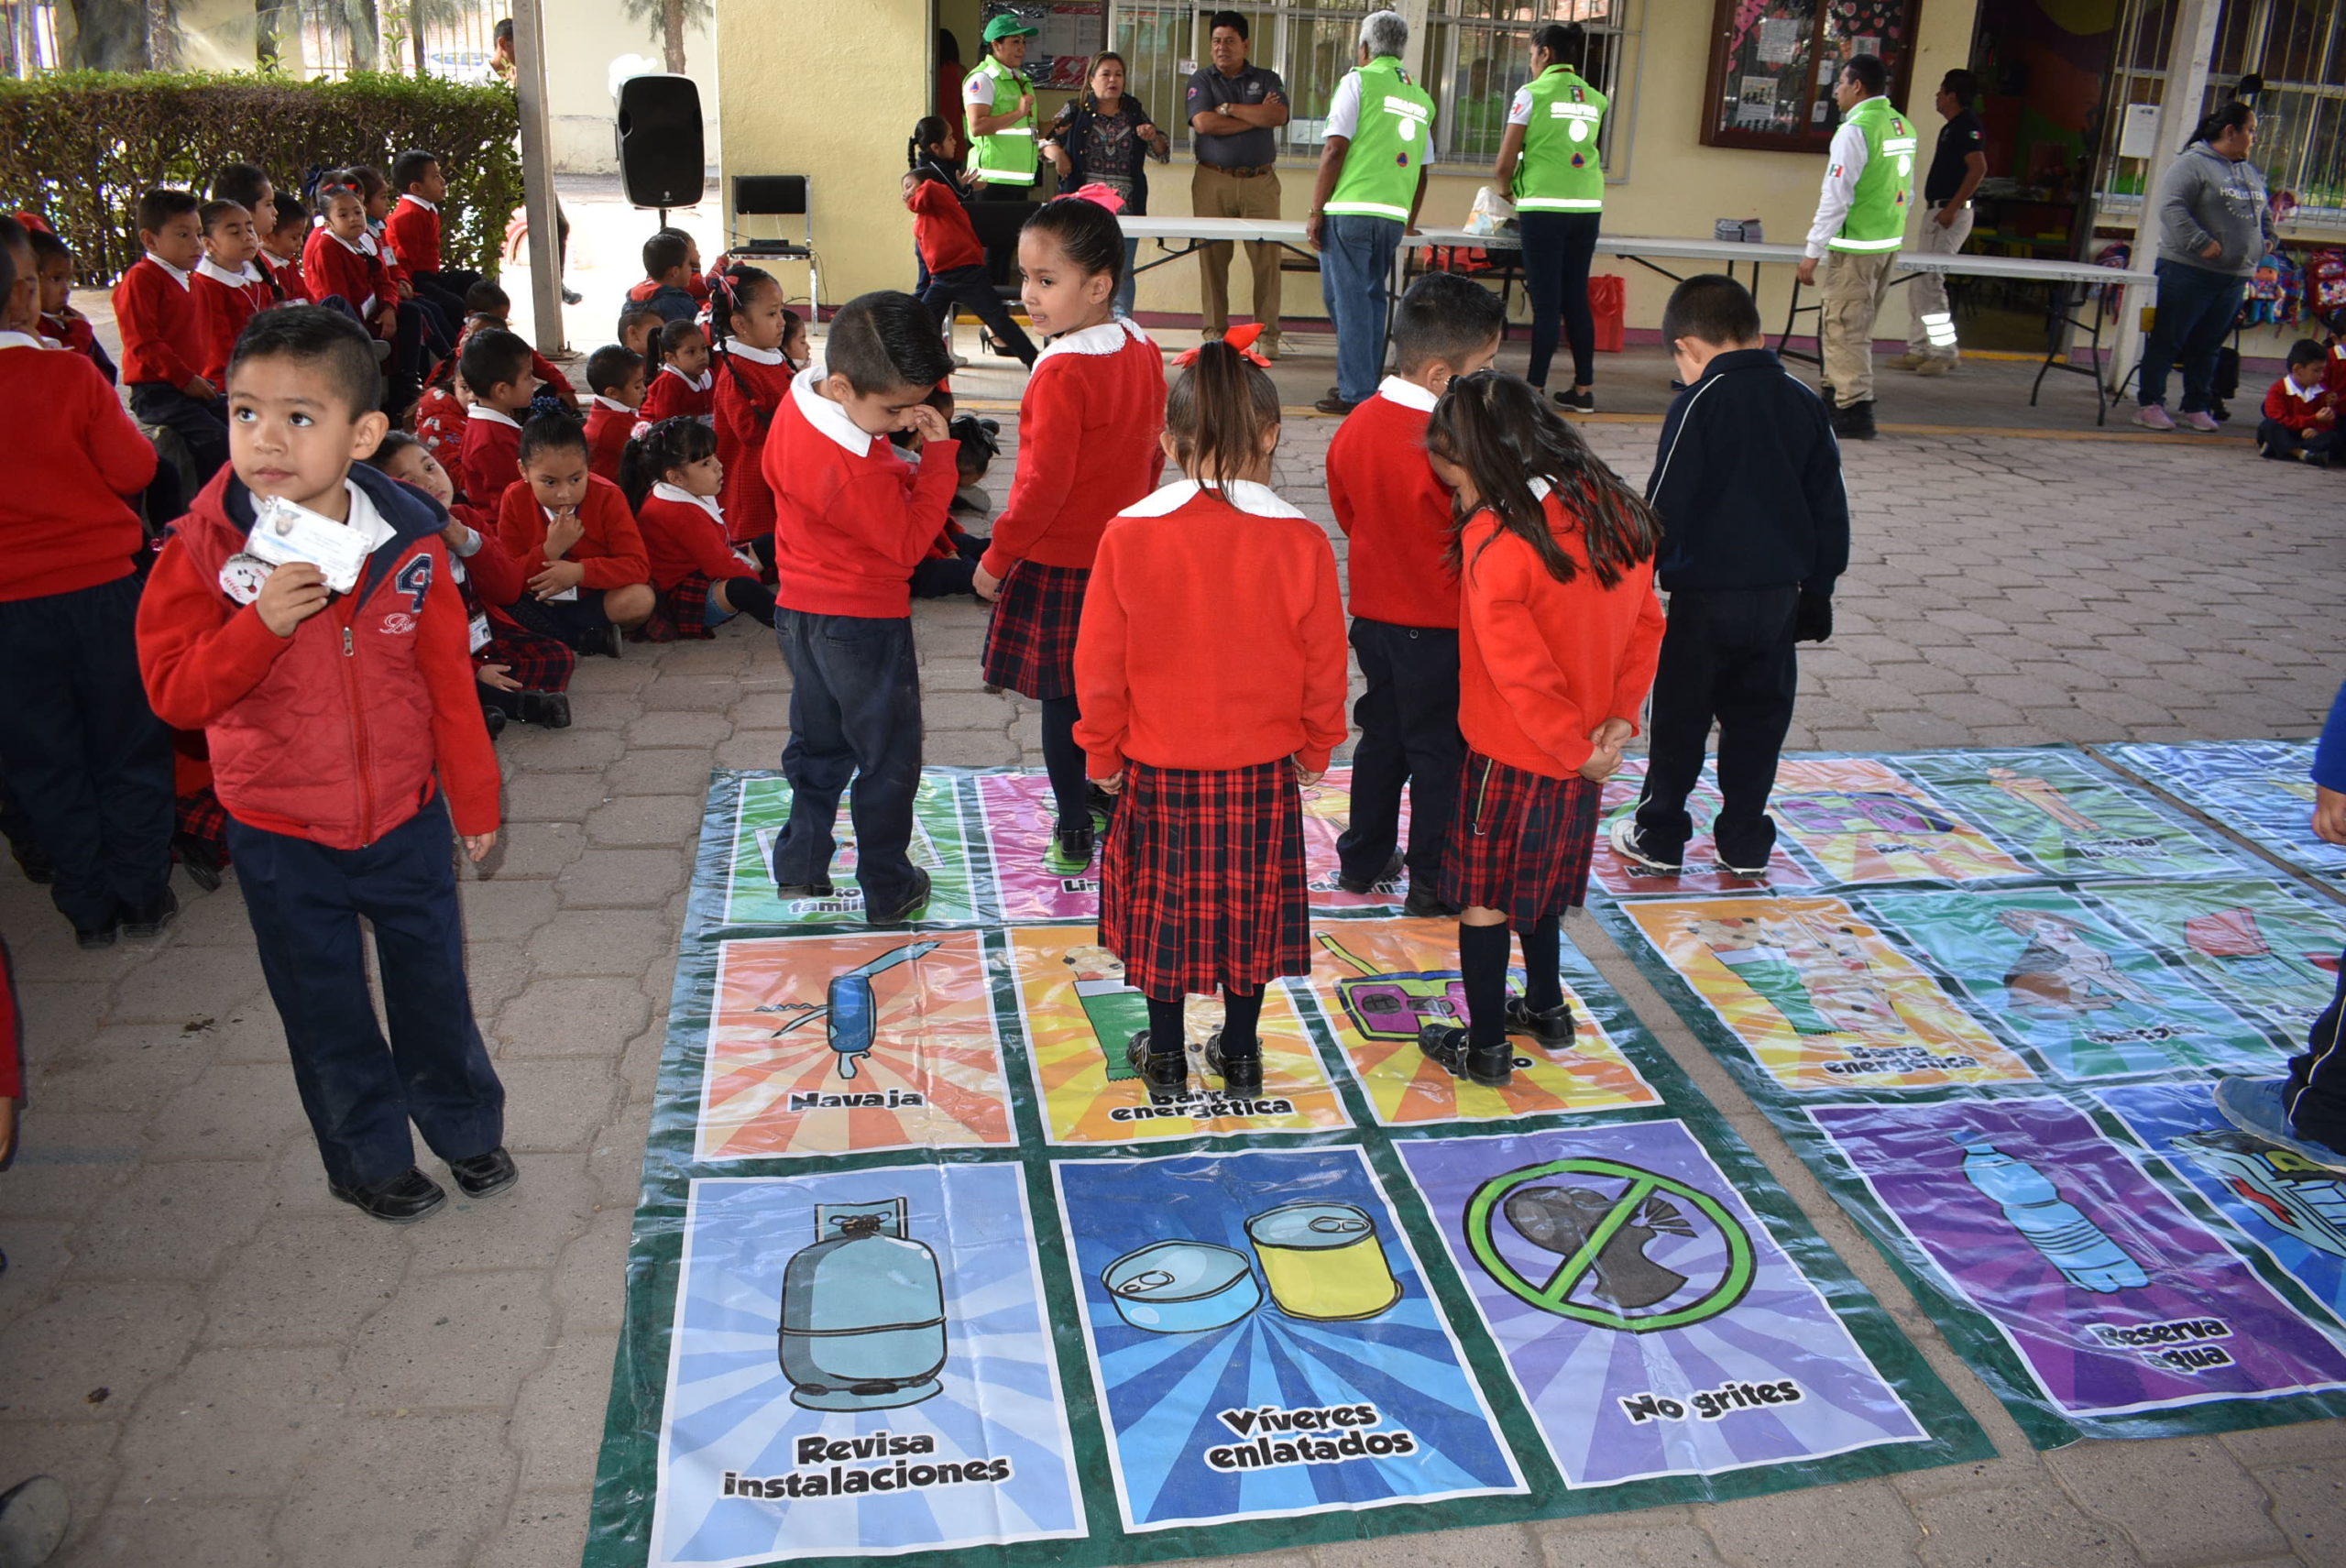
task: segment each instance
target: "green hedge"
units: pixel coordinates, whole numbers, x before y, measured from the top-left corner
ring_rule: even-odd
[[[101,285],[117,277],[141,254],[133,214],[138,193],[159,184],[200,191],[218,164],[237,160],[258,163],[284,189],[296,189],[307,170],[369,163],[387,171],[398,152],[418,147],[440,155],[451,192],[443,210],[444,265],[497,273],[508,220],[522,199],[516,101],[510,90],[387,74],[362,74],[332,82],[244,74],[69,72],[26,81],[0,80],[0,207],[39,213],[74,248],[82,282]]]

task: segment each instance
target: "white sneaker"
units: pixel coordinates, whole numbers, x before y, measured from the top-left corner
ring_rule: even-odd
[[[2139,406],[2131,422],[2139,426],[2157,432],[2173,433],[2176,428],[2175,421],[2163,405],[2153,403]]]
[[[1607,839],[1614,851],[1639,871],[1648,874],[1675,876],[1683,872],[1683,862],[1665,861],[1650,852],[1641,845],[1634,815],[1626,815],[1613,821],[1607,832]]]

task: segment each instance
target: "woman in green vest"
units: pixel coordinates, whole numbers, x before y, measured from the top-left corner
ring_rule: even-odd
[[[1514,96],[1495,171],[1496,186],[1509,194],[1518,210],[1526,286],[1533,314],[1529,378],[1532,385],[1544,390],[1557,342],[1560,315],[1573,359],[1573,386],[1554,398],[1568,411],[1593,412],[1594,322],[1588,296],[1590,267],[1599,229],[1604,181],[1599,138],[1608,101],[1565,60],[1583,58],[1585,33],[1579,24],[1549,23],[1535,33],[1531,51],[1533,79]]]
[[[970,173],[982,182],[981,200],[1030,201],[1036,181],[1038,147],[1035,118],[1035,86],[1021,70],[1036,28],[1014,14],[1005,12],[988,22],[982,33],[987,55],[963,81],[963,96],[971,144]]]

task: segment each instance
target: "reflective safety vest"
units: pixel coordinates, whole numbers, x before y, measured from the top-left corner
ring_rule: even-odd
[[[1528,85],[1530,105],[1520,158],[1514,177],[1514,202],[1520,212],[1595,212],[1602,209],[1604,179],[1598,138],[1608,101],[1568,66],[1555,65]]]
[[[971,170],[991,184],[1003,186],[1031,186],[1036,181],[1037,147],[1031,113],[1026,123],[972,137]],[[978,66],[975,73],[992,78],[992,98],[989,112],[998,115],[1015,112],[1021,97],[1034,93],[1033,82],[1022,73],[1013,72],[991,55]]]
[[[1847,115],[1847,123],[1859,129],[1868,145],[1868,159],[1857,182],[1852,203],[1838,235],[1828,241],[1829,249],[1858,253],[1893,252],[1901,247],[1913,196],[1917,136],[1911,123],[1881,94],[1862,101]]]
[[[1358,78],[1359,112],[1337,184],[1323,211],[1330,214],[1366,215],[1407,223],[1421,173],[1419,160],[1435,109],[1430,95],[1409,80],[1397,58],[1382,55],[1352,73]]]

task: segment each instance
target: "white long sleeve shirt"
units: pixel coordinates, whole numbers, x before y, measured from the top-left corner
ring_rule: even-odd
[[[1822,259],[1828,252],[1828,242],[1838,234],[1853,203],[1855,189],[1869,159],[1869,147],[1860,128],[1846,122],[1837,128],[1830,145],[1827,171],[1822,184],[1818,206],[1805,245],[1806,257]]]

